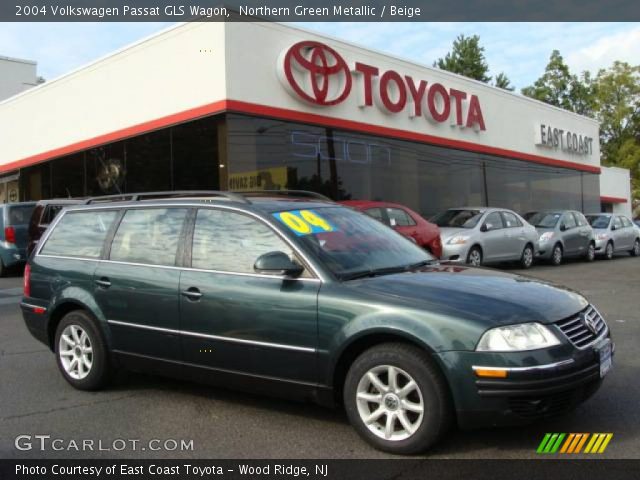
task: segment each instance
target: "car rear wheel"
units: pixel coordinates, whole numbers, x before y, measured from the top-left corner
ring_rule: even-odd
[[[530,268],[533,264],[534,258],[534,251],[532,246],[528,244],[524,248],[521,257],[520,261],[522,268],[526,269]]]
[[[557,266],[561,264],[563,259],[563,250],[561,245],[560,244],[556,244],[553,249],[552,253],[551,260],[552,265]]]
[[[466,263],[474,266],[478,267],[482,265],[482,250],[477,246],[473,246],[470,250],[467,256]]]
[[[6,270],[2,261],[2,259],[0,259],[0,277],[4,277]]]
[[[589,243],[587,251],[585,255],[585,261],[590,262],[594,261],[595,257],[595,246],[593,243]]]
[[[613,258],[614,252],[614,247],[612,242],[608,242],[605,248],[605,257],[607,260],[611,260]]]
[[[640,256],[640,239],[636,239],[634,243],[634,246],[630,253],[633,257]]]
[[[111,370],[105,344],[92,318],[85,311],[77,310],[66,314],[57,326],[55,341],[55,350],[58,366],[65,380],[74,387],[81,390],[97,390],[106,384],[109,379]]]
[[[344,405],[350,421],[359,434],[368,442],[378,449],[397,454],[412,454],[424,451],[436,442],[448,429],[452,419],[451,404],[446,383],[442,375],[427,353],[415,346],[399,343],[388,343],[371,348],[357,358],[348,372],[344,387]]]

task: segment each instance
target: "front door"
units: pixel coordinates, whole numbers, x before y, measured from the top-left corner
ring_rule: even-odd
[[[574,216],[571,212],[566,212],[561,219],[561,226],[563,225],[565,229],[563,233],[565,253],[567,255],[576,255],[581,251],[582,241],[578,226]]]
[[[94,274],[95,299],[107,319],[112,337],[113,349],[119,353],[152,359],[177,361],[181,359],[178,331],[179,327],[179,280],[180,272],[176,262],[180,240],[188,208],[132,208],[125,213],[114,236],[107,261],[100,263]]]
[[[486,231],[482,232],[483,259],[486,261],[497,261],[502,260],[507,256],[505,252],[508,247],[508,241],[505,230],[502,217],[500,213],[496,211],[488,214],[484,222]]]
[[[299,278],[293,279],[254,273],[255,260],[264,253],[281,251],[295,259],[295,255],[289,244],[264,221],[250,215],[223,209],[204,208],[197,211],[191,245],[191,267],[182,271],[180,281],[180,296],[182,347],[185,362],[210,369],[213,376],[217,370],[310,383],[316,382],[317,302],[321,282],[306,271]]]

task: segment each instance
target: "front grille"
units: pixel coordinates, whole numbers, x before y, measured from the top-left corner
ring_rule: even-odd
[[[574,346],[578,348],[584,348],[592,344],[598,338],[606,332],[607,327],[605,321],[595,308],[590,305],[587,308],[572,317],[556,322],[556,324]]]

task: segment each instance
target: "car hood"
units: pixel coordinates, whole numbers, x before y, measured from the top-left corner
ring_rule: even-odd
[[[568,317],[575,314],[587,306],[588,302],[582,295],[569,289],[521,275],[515,275],[490,269],[459,266],[436,265],[427,267],[419,271],[368,278],[349,282],[350,286],[364,294],[375,296],[375,300],[411,308],[416,308],[435,315],[449,316],[477,322],[488,328],[493,326],[529,322],[551,323]]]
[[[457,235],[472,235],[475,229],[469,228],[464,228],[444,227],[440,227],[440,234],[442,239],[448,239],[453,237]]]

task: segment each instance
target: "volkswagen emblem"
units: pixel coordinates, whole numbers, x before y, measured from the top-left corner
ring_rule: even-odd
[[[595,335],[597,334],[597,327],[596,322],[594,318],[588,316],[586,313],[582,312],[580,315],[580,318],[582,323],[589,331]]]
[[[330,106],[339,104],[347,98],[351,90],[352,84],[351,72],[346,62],[333,48],[316,41],[302,41],[293,45],[284,52],[279,63],[280,67],[280,78],[282,82],[289,90],[300,98],[314,105],[321,106]]]

